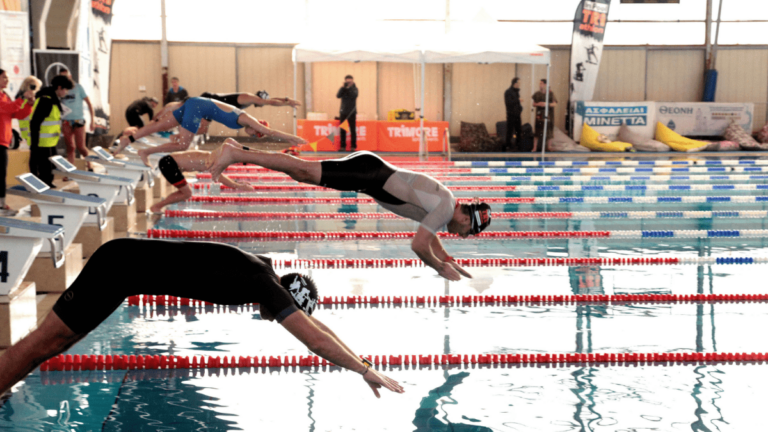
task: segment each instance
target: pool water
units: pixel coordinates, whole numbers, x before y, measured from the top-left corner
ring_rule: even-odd
[[[745,431],[763,429],[761,410],[768,397],[768,367],[763,363],[722,364],[536,365],[386,366],[384,372],[406,387],[403,395],[386,392],[377,400],[357,374],[333,368],[310,369],[293,367],[178,370],[34,372],[0,403],[0,429],[40,431],[216,431],[223,430],[348,431],[592,431],[643,430]],[[675,304],[563,304],[474,306],[323,305],[314,313],[360,355],[501,354],[661,352],[768,352],[768,341],[761,332],[768,324],[766,302],[714,303]],[[427,268],[305,270],[317,281],[321,296],[420,296],[624,294],[765,294],[764,265],[673,265],[669,266],[494,267],[470,268],[474,278],[449,283]],[[311,353],[277,324],[262,321],[257,307],[128,306],[126,302],[108,320],[67,352],[71,354],[132,354],[198,356],[299,356]],[[620,257],[760,257],[768,251],[767,239],[650,239],[634,240],[601,239],[445,240],[446,249],[456,258]],[[494,220],[491,229],[499,231],[689,229],[766,229],[766,218],[648,219],[530,220]],[[201,219],[168,217],[156,222],[157,229],[265,231],[414,231],[418,225],[408,220],[308,220]],[[247,251],[282,258],[413,258],[408,240],[362,241],[227,241]],[[557,205],[495,205],[493,211],[557,211],[764,210],[764,204],[713,203],[695,204],[570,203]],[[377,205],[237,205],[182,203],[173,209],[297,212],[383,212]],[[205,266],[205,257],[189,257],[190,268]],[[303,192],[297,196],[323,196],[316,192]]]

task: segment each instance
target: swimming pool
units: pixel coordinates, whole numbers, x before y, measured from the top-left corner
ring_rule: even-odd
[[[477,431],[504,430],[756,430],[763,424],[760,410],[767,395],[768,370],[763,362],[706,363],[702,364],[510,364],[454,366],[386,366],[387,373],[407,388],[404,395],[386,393],[377,401],[355,373],[290,367],[177,370],[35,372],[0,406],[0,427],[16,430],[360,430]],[[765,302],[713,302],[589,304],[397,305],[323,305],[315,314],[361,355],[395,355],[595,353],[768,352],[768,342],[759,332],[768,322]],[[476,277],[450,284],[426,268],[384,268],[309,269],[323,296],[466,296],[622,294],[764,294],[763,265],[574,266],[538,267],[481,267],[468,269]],[[129,306],[126,302],[103,324],[67,353],[74,354],[128,354],[198,356],[302,356],[310,353],[276,324],[260,322],[259,310],[249,307]],[[763,238],[555,239],[485,239],[445,240],[446,248],[456,258],[510,258],[765,257],[768,246]],[[495,219],[490,229],[502,231],[765,229],[766,217],[599,217],[601,212],[764,211],[764,203],[593,203],[569,202],[553,204],[494,204],[494,212],[597,212],[598,217]],[[158,220],[155,229],[226,231],[413,231],[417,224],[404,220],[323,220],[315,217],[275,221],[244,218],[169,217]],[[408,240],[270,241],[219,239],[255,253],[270,253],[278,259],[413,258]],[[382,212],[376,205],[293,204],[261,205],[187,202],[173,209],[317,213],[351,213]],[[324,191],[259,195],[321,197]],[[569,196],[618,196],[615,191],[590,191]],[[190,268],[204,266],[205,257],[189,257]],[[568,196],[547,191],[531,192],[530,196]],[[738,196],[727,191],[717,191],[720,196]],[[684,191],[671,196],[697,196]],[[742,196],[761,196],[759,190]]]

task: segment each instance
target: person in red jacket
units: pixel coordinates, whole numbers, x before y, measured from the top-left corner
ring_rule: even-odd
[[[9,80],[6,72],[0,68],[0,216],[10,215],[14,213],[5,202],[6,190],[6,180],[8,160],[8,148],[13,138],[12,127],[12,119],[23,119],[30,115],[33,105],[35,92],[31,89],[24,93],[23,97],[14,101],[5,93]]]

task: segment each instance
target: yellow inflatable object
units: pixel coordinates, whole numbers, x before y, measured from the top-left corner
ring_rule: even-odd
[[[583,127],[579,144],[593,151],[614,152],[620,152],[631,151],[632,145],[628,143],[616,141],[608,143],[605,143],[598,141],[599,133],[585,123]]]
[[[659,122],[657,122],[655,135],[655,139],[667,145],[676,151],[685,152],[700,151],[707,147],[709,143],[686,138],[678,134]]]

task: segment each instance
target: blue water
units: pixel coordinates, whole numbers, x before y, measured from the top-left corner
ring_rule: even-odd
[[[0,403],[0,429],[46,431],[190,431],[260,430],[311,431],[612,431],[649,430],[748,431],[764,429],[763,405],[768,398],[768,368],[763,364],[673,365],[669,366],[555,366],[390,367],[384,372],[404,385],[406,394],[383,393],[378,401],[356,374],[337,370],[301,371],[288,367],[278,368],[151,371],[34,372]],[[768,324],[767,303],[486,306],[322,306],[315,314],[360,355],[615,352],[768,352],[768,341],[761,332]],[[317,282],[321,296],[384,296],[630,294],[669,293],[764,294],[765,265],[674,266],[602,267],[469,268],[475,278],[449,284],[429,268],[307,270]],[[74,354],[122,354],[243,356],[306,355],[310,352],[277,324],[262,321],[256,307],[138,307],[125,304],[93,332],[67,352]],[[446,249],[456,258],[541,257],[766,256],[767,239],[526,240],[467,240],[446,240]],[[497,230],[744,229],[766,228],[766,219],[610,220],[498,220],[490,227]],[[410,243],[404,239],[384,242],[362,241],[304,242],[229,242],[248,251],[283,258],[411,258]],[[164,229],[367,231],[414,230],[417,224],[406,220],[298,221],[208,220],[163,217],[155,226]],[[504,211],[687,210],[757,210],[765,206],[724,203],[635,205],[617,203],[606,206],[581,204],[497,206]],[[238,206],[187,203],[174,207],[243,211],[382,212],[376,205]],[[205,267],[205,257],[189,257],[190,268]]]

